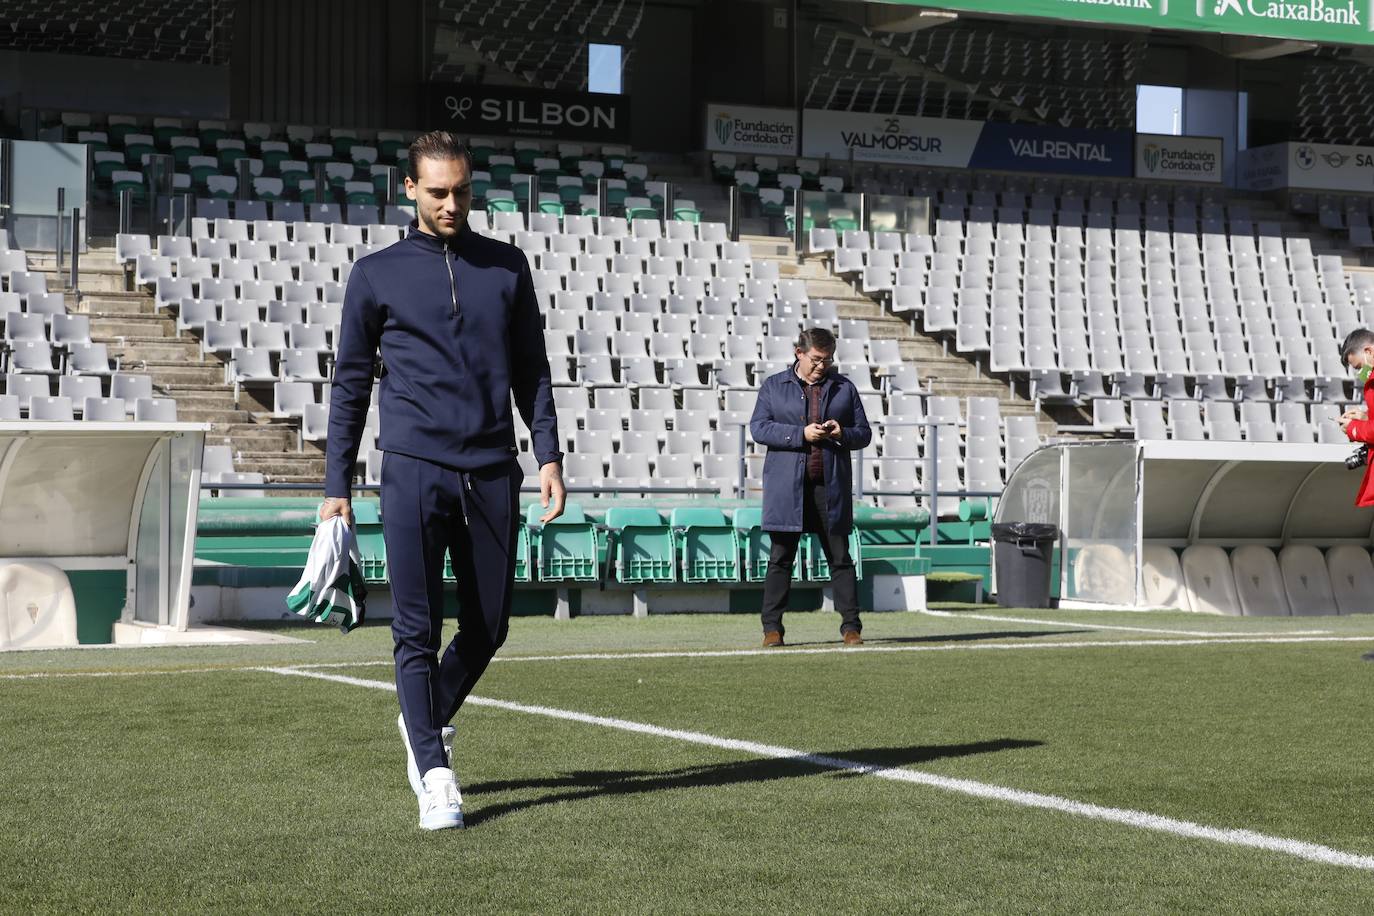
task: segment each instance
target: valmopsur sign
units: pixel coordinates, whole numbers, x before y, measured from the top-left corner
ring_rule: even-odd
[[[457,84],[430,84],[430,124],[464,135],[482,134],[516,137],[621,144],[629,141],[629,99],[620,95],[560,92],[512,87]]]
[[[854,161],[899,163],[912,165],[963,168],[968,167],[984,126],[982,122],[867,113],[807,109],[804,113],[802,155],[810,157],[829,157],[845,161],[852,153]]]
[[[1137,134],[1135,142],[1135,176],[1139,178],[1200,183],[1221,183],[1223,179],[1223,145],[1221,139],[1215,138],[1146,134]]]

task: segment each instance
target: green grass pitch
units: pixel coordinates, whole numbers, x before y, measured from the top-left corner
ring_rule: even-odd
[[[29,652],[0,655],[0,912],[1063,913],[1369,913],[1374,870],[1195,838],[723,747],[486,705],[460,712],[455,756],[469,827],[431,834],[417,830],[390,690],[261,670],[292,667],[371,682],[391,681],[389,629],[371,625],[345,637],[327,626],[272,627],[309,642],[247,647]],[[868,650],[840,650],[834,614],[789,614],[789,648],[764,654],[719,654],[758,646],[757,621],[740,615],[515,620],[508,644],[478,687],[481,697],[786,748],[1299,841],[1374,860],[1374,663],[1374,618],[1220,619],[1188,615],[993,610],[948,616],[867,614]]]

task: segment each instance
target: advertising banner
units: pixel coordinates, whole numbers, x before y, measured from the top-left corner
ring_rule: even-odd
[[[1289,144],[1282,143],[1269,146],[1239,151],[1237,159],[1237,180],[1240,188],[1265,191],[1287,188],[1288,184],[1288,170]]]
[[[1374,192],[1374,148],[1312,143],[1284,143],[1245,151],[1240,158],[1240,179],[1243,186],[1253,190],[1270,190],[1283,188],[1348,192]]]
[[[620,95],[558,92],[514,87],[459,84],[429,84],[429,123],[435,128],[447,129],[465,136],[488,135],[618,144],[629,141],[629,114],[627,97]]]
[[[941,9],[1034,18],[1048,18],[1108,25],[1267,37],[1325,43],[1360,45],[1374,45],[1374,0],[884,0],[888,2]]]
[[[997,122],[985,123],[970,164],[972,168],[1006,171],[1026,171],[1109,177],[1131,177],[1133,170],[1132,134],[1124,133]]]
[[[1374,148],[1313,143],[1307,144],[1289,142],[1287,175],[1289,188],[1367,192],[1374,191]]]
[[[1174,136],[1170,135],[1137,134],[1135,144],[1135,174],[1137,178],[1216,184],[1223,182],[1223,144],[1220,138]]]
[[[797,112],[793,109],[725,105],[712,103],[706,106],[705,147],[708,151],[788,156],[797,156]]]
[[[846,160],[852,149],[855,161],[960,168],[968,167],[984,126],[982,122],[836,111],[808,110],[804,112],[802,156]]]

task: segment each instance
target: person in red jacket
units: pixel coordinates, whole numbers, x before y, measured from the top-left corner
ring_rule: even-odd
[[[1374,443],[1374,423],[1369,420],[1370,411],[1374,406],[1374,332],[1363,327],[1350,333],[1342,344],[1341,355],[1344,362],[1356,371],[1361,384],[1364,407],[1347,409],[1339,421],[1342,429],[1350,440],[1368,445]],[[1366,459],[1364,476],[1356,501],[1357,507],[1374,506],[1374,465]]]

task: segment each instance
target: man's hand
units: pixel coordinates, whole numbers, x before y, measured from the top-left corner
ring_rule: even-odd
[[[811,423],[804,427],[804,437],[806,442],[811,443],[818,442],[829,437],[827,428],[824,424],[816,423]]]
[[[346,525],[350,528],[355,528],[354,516],[351,507],[351,500],[347,498],[326,497],[319,511],[319,518],[322,522],[334,516],[342,516]]]
[[[563,515],[566,499],[566,490],[562,479],[560,462],[548,462],[540,467],[539,473],[542,506],[549,510],[540,518],[541,524],[545,524]]]
[[[842,432],[841,428],[837,421],[831,419],[822,424],[826,432],[827,437],[835,441],[840,441]]]

